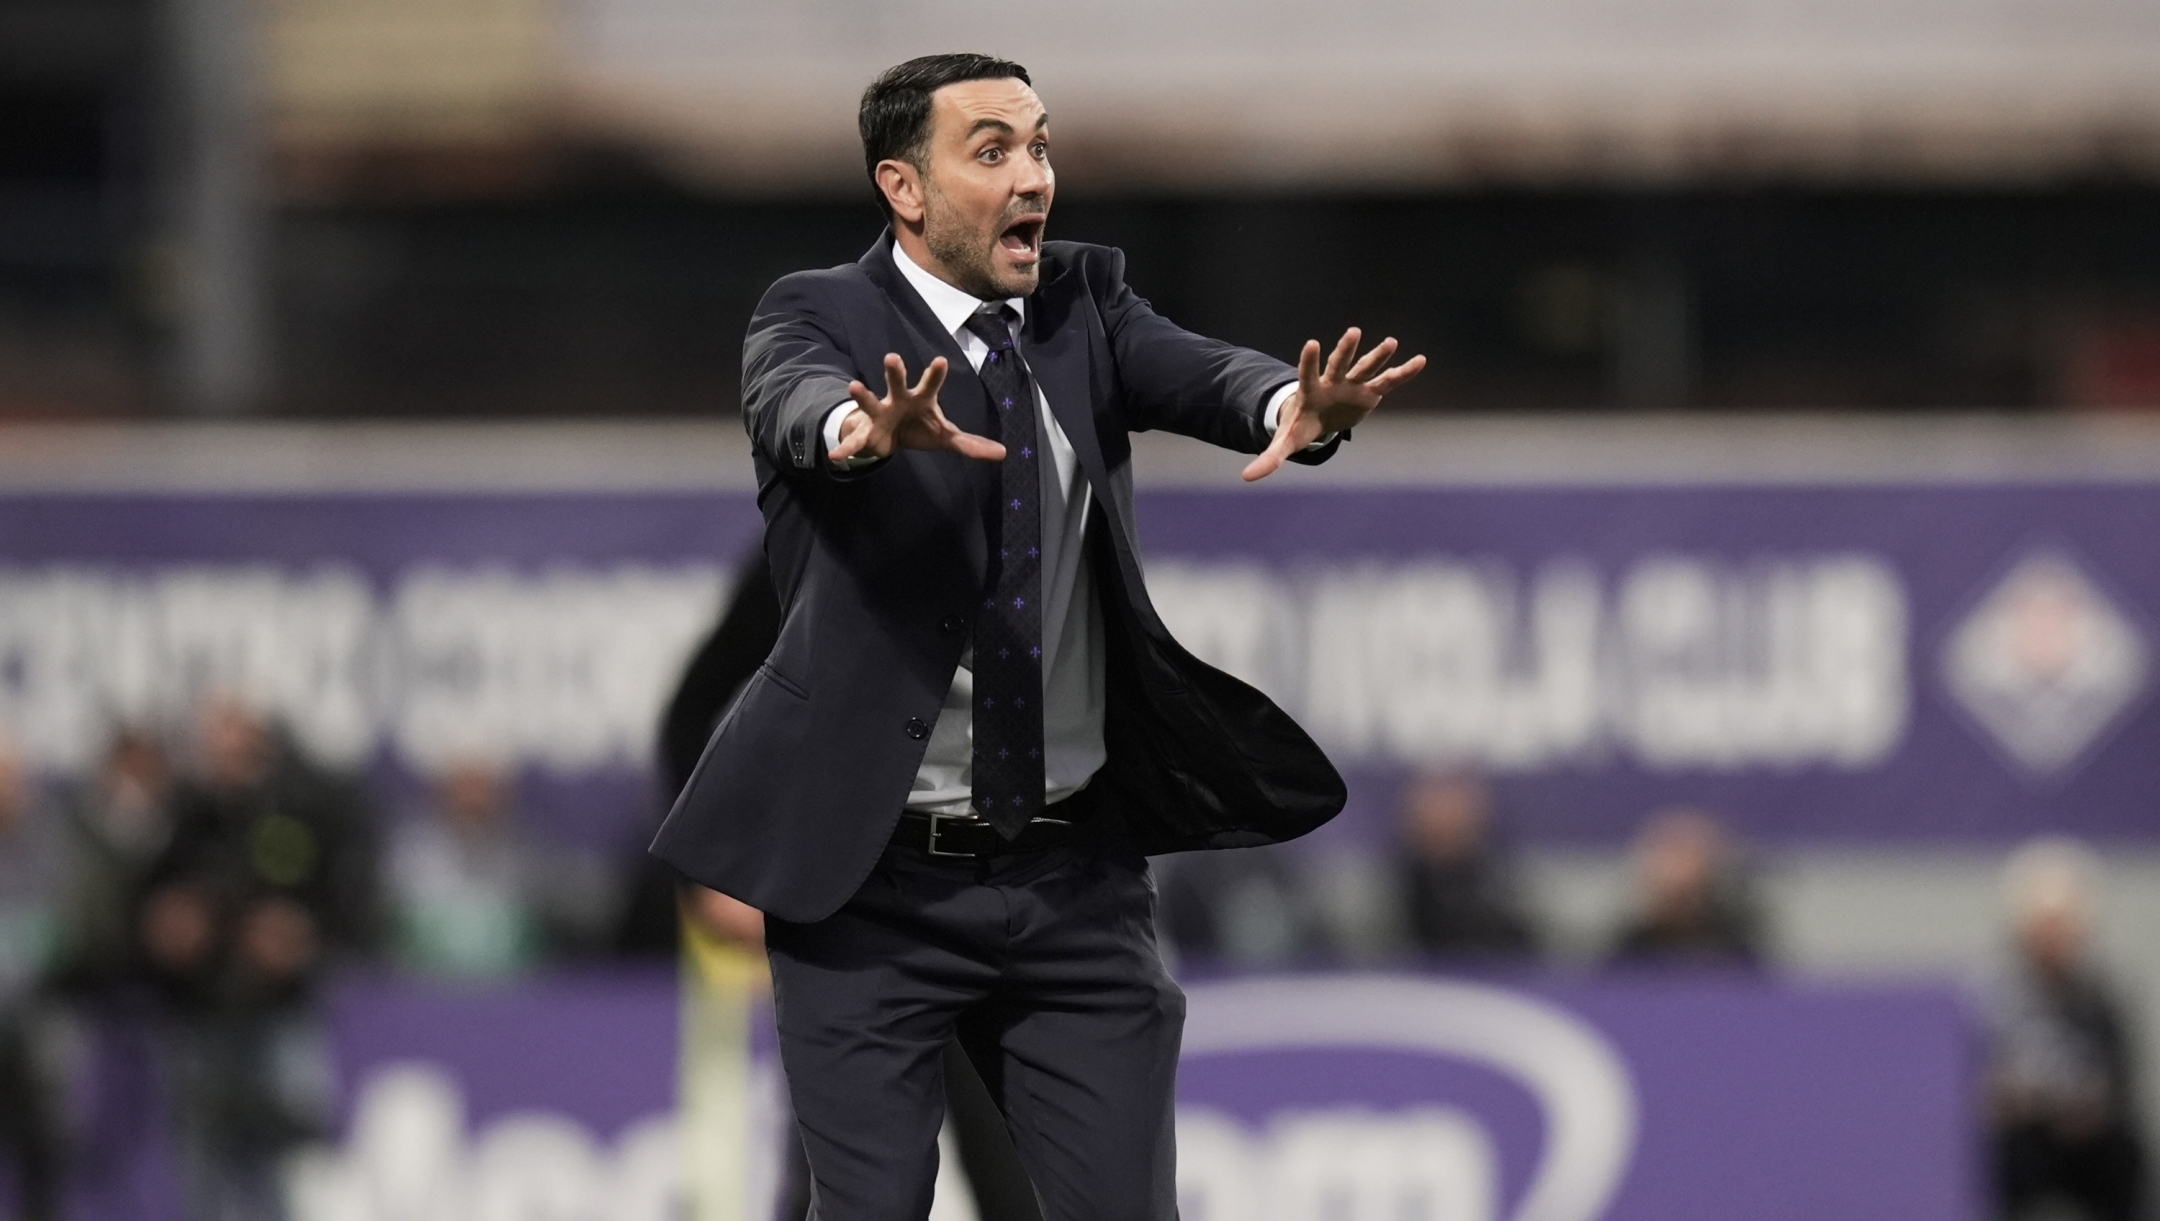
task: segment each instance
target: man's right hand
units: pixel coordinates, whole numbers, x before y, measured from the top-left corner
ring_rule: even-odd
[[[858,380],[847,387],[856,408],[841,423],[839,442],[828,451],[827,458],[836,462],[858,457],[885,458],[900,448],[949,452],[984,461],[1000,461],[1007,455],[1003,444],[956,428],[943,414],[936,398],[948,372],[945,358],[935,357],[913,388],[908,386],[904,363],[898,354],[888,354],[883,361],[888,393],[880,399]]]

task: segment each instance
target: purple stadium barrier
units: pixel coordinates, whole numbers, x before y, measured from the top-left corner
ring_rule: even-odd
[[[1190,984],[1191,1014],[1180,1082],[1181,1198],[1191,1221],[1426,1218],[1430,1221],[1710,1221],[1739,1216],[1772,1221],[1970,1221],[1978,1215],[1972,1035],[1957,997],[1945,988],[1909,986],[1793,986],[1744,975],[1542,975],[1471,978],[1394,974],[1252,977]],[[681,1181],[685,1131],[675,1126],[678,1001],[667,977],[560,977],[478,994],[396,983],[346,986],[330,1015],[350,1123],[336,1152],[347,1211],[319,1215],[365,1221],[386,1214],[366,1185],[405,1178],[496,1218],[579,1216],[564,1202],[592,1199],[597,1217],[660,1218]],[[779,1113],[755,1099],[758,1148],[777,1148]],[[759,1038],[752,1080],[770,1087],[770,1042]],[[556,1210],[520,1211],[519,1201],[545,1198]]]
[[[1436,763],[1472,763],[1494,776],[1503,818],[1524,839],[1614,842],[1658,804],[1706,803],[1759,840],[2004,841],[2049,829],[2102,838],[2151,840],[2160,830],[2154,647],[2160,623],[2159,488],[2142,485],[1947,485],[1530,487],[1143,492],[1140,511],[1157,603],[1192,648],[1276,694],[1332,752],[1352,779],[1352,810],[1322,837],[1374,837],[1405,771]],[[239,686],[280,712],[316,751],[401,786],[457,750],[489,753],[525,765],[535,821],[566,837],[627,843],[656,800],[645,781],[658,703],[756,535],[755,507],[742,493],[475,495],[15,495],[0,500],[0,723],[39,765],[64,772],[89,760],[113,716],[173,716],[204,685]]]

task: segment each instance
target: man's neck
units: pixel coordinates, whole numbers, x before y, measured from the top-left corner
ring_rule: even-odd
[[[896,243],[892,251],[893,263],[901,275],[946,330],[957,333],[968,317],[983,306],[984,299],[967,290],[954,285],[917,261],[905,247]],[[1005,298],[1024,317],[1026,313],[1025,301],[1015,298]]]
[[[961,283],[930,250],[924,237],[920,231],[895,222],[893,227],[896,249],[907,257],[916,267],[945,284],[979,299],[985,299],[973,288]]]

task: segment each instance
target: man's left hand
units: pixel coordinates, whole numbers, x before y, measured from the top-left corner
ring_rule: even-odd
[[[1309,339],[1300,354],[1298,387],[1282,402],[1272,443],[1243,470],[1243,479],[1254,482],[1273,473],[1288,457],[1322,437],[1354,427],[1372,412],[1386,394],[1417,376],[1427,364],[1422,354],[1389,368],[1388,363],[1398,348],[1393,337],[1384,339],[1360,359],[1356,353],[1362,334],[1355,326],[1346,331],[1323,365],[1319,341]]]

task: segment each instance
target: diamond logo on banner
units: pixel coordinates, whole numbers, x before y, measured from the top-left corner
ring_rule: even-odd
[[[2146,688],[2150,648],[2136,626],[2066,555],[2046,551],[2024,559],[1992,589],[1953,632],[1942,657],[1948,690],[2016,763],[2035,776],[2053,776],[2072,766],[2098,741]]]

